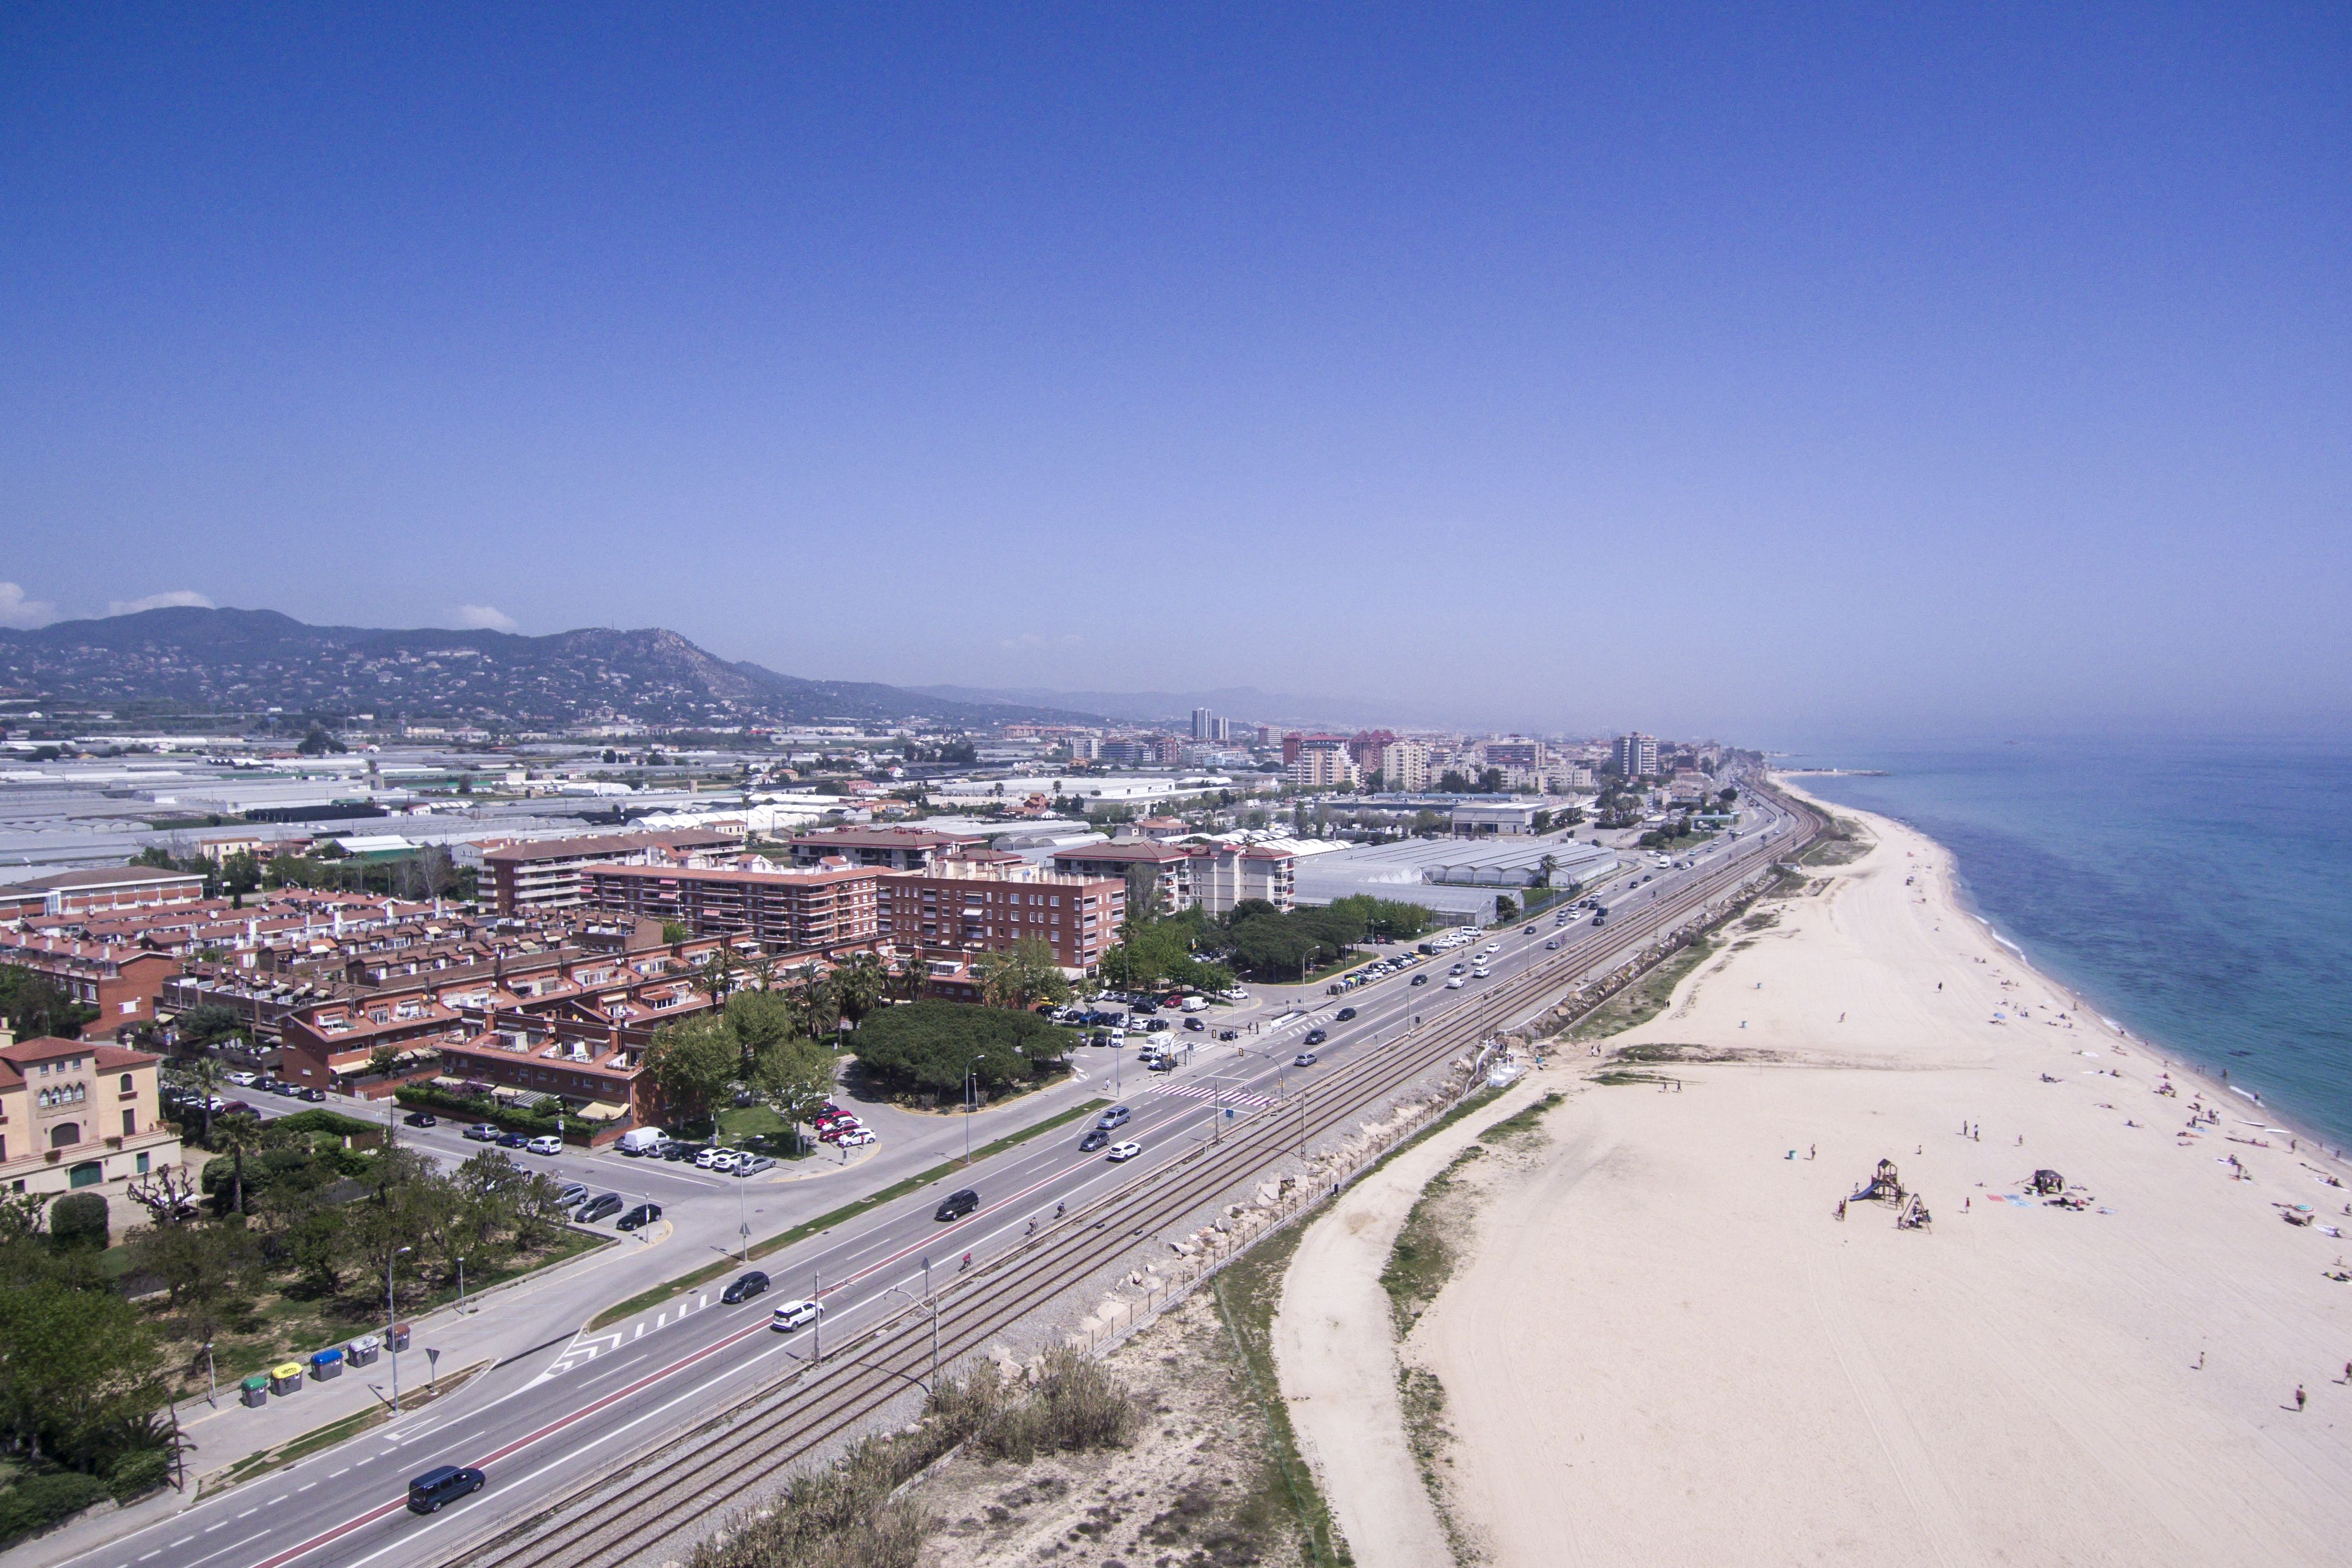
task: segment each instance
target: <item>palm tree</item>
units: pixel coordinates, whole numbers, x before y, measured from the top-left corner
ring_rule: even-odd
[[[855,954],[831,976],[835,1001],[840,1012],[853,1023],[863,1019],[883,1001],[889,992],[889,974],[879,958],[870,952]]]
[[[242,1176],[244,1158],[248,1152],[255,1152],[266,1145],[265,1130],[259,1118],[254,1114],[240,1113],[224,1116],[217,1128],[212,1134],[215,1147],[233,1156],[233,1208],[240,1215],[244,1214]]]
[[[225,1079],[224,1070],[218,1059],[209,1054],[200,1054],[189,1062],[186,1074],[195,1086],[201,1117],[199,1141],[208,1145],[211,1132],[212,1103]]]
[[[697,983],[718,1004],[723,1004],[729,992],[734,988],[736,964],[732,951],[723,943],[712,951],[696,971]]]
[[[747,968],[751,978],[763,992],[772,989],[775,978],[775,961],[772,956],[763,952],[749,962]]]

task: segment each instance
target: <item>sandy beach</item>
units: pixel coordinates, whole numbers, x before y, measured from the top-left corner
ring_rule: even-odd
[[[1547,1118],[1543,1155],[1496,1178],[1477,1220],[1475,1249],[1398,1354],[1443,1380],[1455,1439],[1449,1497],[1457,1525],[1495,1563],[2339,1563],[2352,1548],[2343,1501],[2352,1472],[2352,1285],[2328,1278],[2352,1247],[2323,1228],[2347,1226],[2346,1173],[2249,1101],[2171,1070],[2149,1049],[2077,1009],[1955,903],[1951,856],[1907,828],[1840,808],[1867,825],[1875,847],[1741,931],[1681,984],[1664,1012],[1604,1045],[1686,1048],[1637,1070],[1680,1082],[1599,1084],[1581,1053],[1554,1058],[1542,1087],[1571,1092]],[[1839,1205],[1886,1158],[1932,1210],[1931,1227],[1902,1229],[1887,1204]],[[1319,1467],[1339,1518],[1379,1516],[1361,1490],[1394,1484],[1394,1463],[1353,1474],[1336,1447]],[[2080,1207],[2052,1207],[2024,1186],[2039,1168],[2061,1172]],[[2279,1205],[2305,1206],[2313,1225],[2285,1224]],[[2219,1114],[2189,1134],[2192,1101]],[[1356,1543],[1359,1563],[1387,1561],[1372,1541]]]

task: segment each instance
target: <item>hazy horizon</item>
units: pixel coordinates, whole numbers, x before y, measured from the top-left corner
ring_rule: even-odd
[[[2352,23],[2330,7],[2187,7],[2115,15],[1450,13],[649,16],[616,9],[336,15],[16,11],[1,21],[0,625],[203,601],[353,625],[668,626],[720,655],[815,678],[1095,693],[1244,687],[1535,729],[1774,737],[2351,731],[2352,430]]]

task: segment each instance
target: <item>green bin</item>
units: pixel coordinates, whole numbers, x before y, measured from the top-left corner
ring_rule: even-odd
[[[249,1407],[261,1407],[268,1402],[269,1379],[265,1375],[257,1374],[243,1378],[240,1387],[241,1403]]]

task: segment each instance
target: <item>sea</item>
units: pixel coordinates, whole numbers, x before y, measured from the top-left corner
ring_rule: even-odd
[[[2166,1055],[2259,1092],[2273,1117],[2340,1147],[2352,1145],[2352,742],[2137,740],[2019,741],[1933,747],[1825,747],[1772,755],[1776,768],[1854,770],[1793,779],[1819,798],[1889,816],[1924,831],[1954,852],[1966,904],[2038,967]]]

